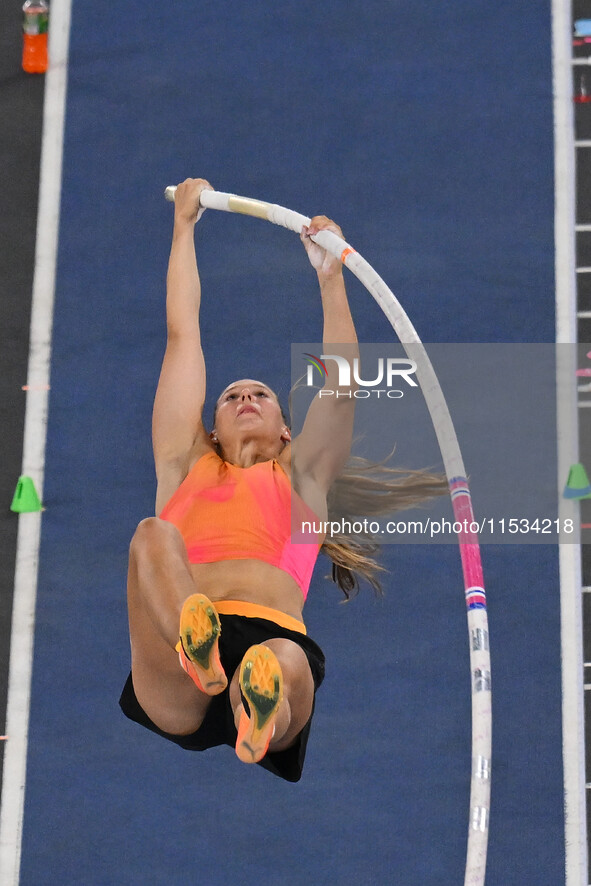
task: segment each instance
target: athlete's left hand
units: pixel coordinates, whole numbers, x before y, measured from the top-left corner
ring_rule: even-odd
[[[326,216],[315,216],[311,221],[309,226],[303,226],[300,238],[306,250],[310,262],[319,275],[325,279],[342,273],[342,262],[313,241],[310,237],[322,230],[332,231],[344,240],[343,234],[340,227]]]

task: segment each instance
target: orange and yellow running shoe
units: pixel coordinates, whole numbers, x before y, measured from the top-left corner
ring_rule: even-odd
[[[221,632],[220,620],[213,603],[204,594],[193,594],[184,601],[180,618],[180,640],[176,647],[181,665],[200,690],[210,696],[220,694],[226,688],[228,681],[219,657],[219,639]]]
[[[239,682],[244,708],[240,718],[236,748],[236,754],[243,763],[257,763],[265,756],[274,733],[277,714],[283,698],[283,678],[280,665],[273,651],[265,645],[254,645],[245,653],[240,667]]]

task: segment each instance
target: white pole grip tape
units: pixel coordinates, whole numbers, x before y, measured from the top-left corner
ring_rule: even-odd
[[[311,219],[294,211],[278,205],[236,195],[208,189],[204,189],[200,196],[200,203],[202,207],[248,215],[266,220],[272,223],[286,228],[300,234],[303,226],[309,226]],[[354,249],[341,238],[332,231],[321,231],[311,238],[334,256],[344,262],[347,257],[355,253]],[[175,201],[176,186],[170,186],[165,189],[165,197],[170,203]]]

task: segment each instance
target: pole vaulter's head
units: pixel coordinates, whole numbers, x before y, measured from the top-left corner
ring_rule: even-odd
[[[275,392],[267,385],[260,381],[252,379],[241,379],[228,385],[217,400],[214,413],[214,428],[210,435],[212,440],[224,452],[231,452],[236,445],[248,441],[257,441],[267,450],[275,448],[278,455],[291,439],[291,434],[287,421]]]

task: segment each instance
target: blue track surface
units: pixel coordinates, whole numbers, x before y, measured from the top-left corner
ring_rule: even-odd
[[[282,204],[308,215],[323,212],[339,221],[347,237],[396,292],[424,341],[551,341],[554,337],[552,100],[549,3],[531,11],[508,2],[348,2],[159,3],[146,0],[140,5],[74,3],[49,430],[21,884],[183,884],[274,886],[380,884],[446,886],[463,882],[470,768],[470,688],[465,613],[458,551],[452,546],[391,546],[384,555],[391,572],[384,601],[373,601],[369,591],[345,607],[319,567],[306,612],[309,633],[324,647],[328,660],[302,782],[294,787],[239,763],[227,747],[202,755],[187,754],[123,719],[116,702],[129,666],[125,589],[127,544],[139,519],[153,512],[154,480],[150,446],[151,406],[164,345],[164,282],[172,219],[162,188],[189,175],[205,175],[217,188]],[[555,547],[484,548],[493,655],[495,724],[489,886],[555,886],[564,882],[558,566]],[[320,338],[321,314],[314,276],[296,236],[261,222],[209,212],[198,227],[209,401],[234,377],[261,377],[283,393],[289,386],[289,343]],[[350,280],[351,302],[361,341],[383,341],[392,335],[383,314],[356,281]]]

